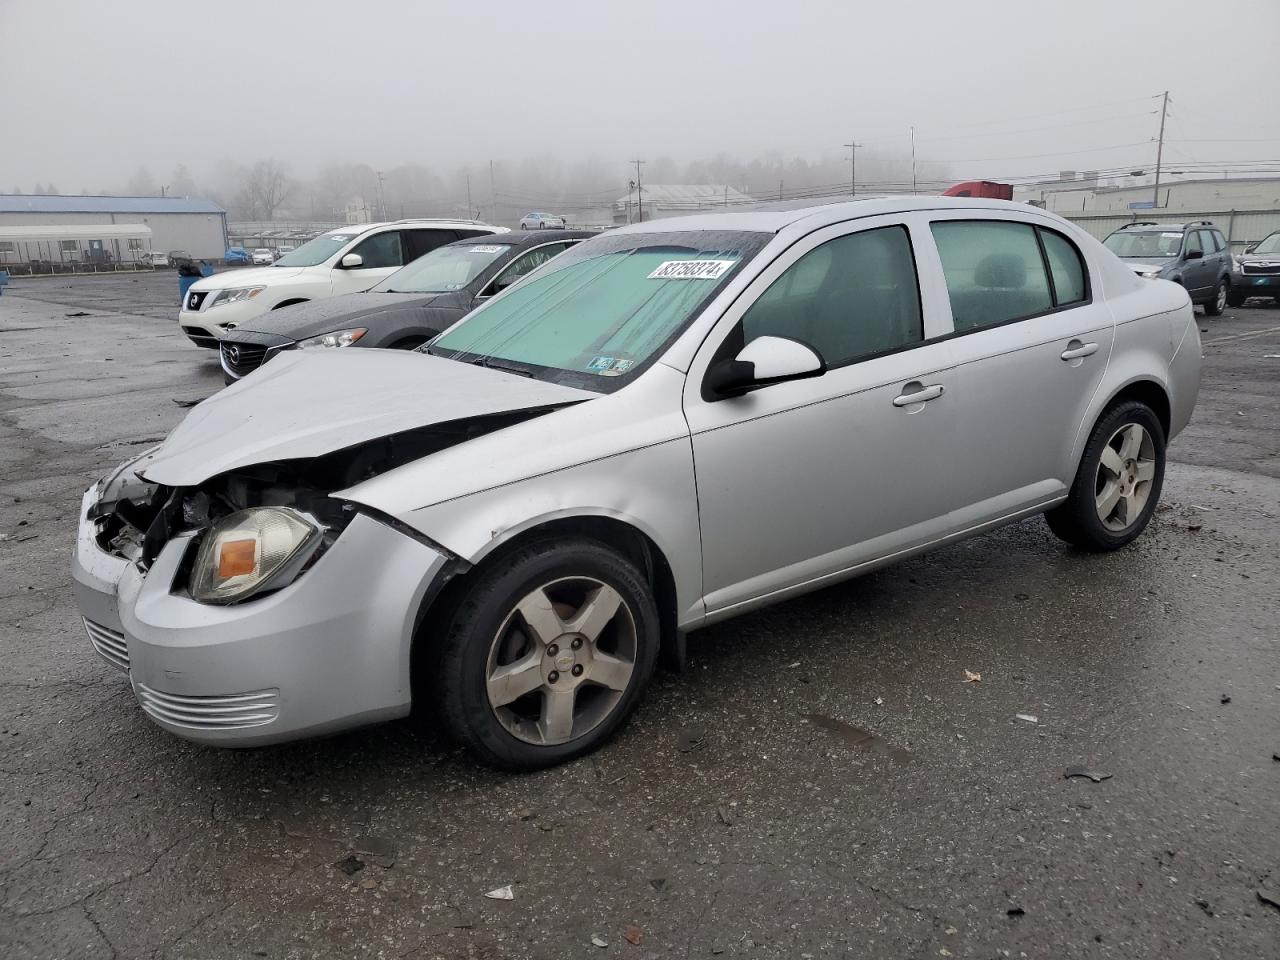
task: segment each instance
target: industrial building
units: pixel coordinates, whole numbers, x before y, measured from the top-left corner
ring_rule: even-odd
[[[1146,173],[1141,177],[1128,177],[1123,180],[1099,181],[1096,174],[1016,186],[1015,201],[1030,202],[1061,214],[1138,210],[1180,211],[1223,210],[1249,211],[1280,210],[1280,177],[1234,178],[1161,179],[1157,203],[1152,175]]]
[[[194,258],[222,259],[227,245],[226,212],[213,201],[182,198],[19,195],[0,194],[0,268],[25,267],[39,273],[59,269],[75,269],[78,265],[129,266],[140,262],[148,251],[187,250]]]

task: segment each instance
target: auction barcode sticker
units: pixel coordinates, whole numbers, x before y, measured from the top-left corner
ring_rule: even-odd
[[[501,253],[504,248],[500,245],[479,245],[470,248],[470,252],[477,253],[488,254]]]
[[[734,266],[737,261],[729,260],[678,260],[662,262],[647,278],[651,279],[717,279]]]

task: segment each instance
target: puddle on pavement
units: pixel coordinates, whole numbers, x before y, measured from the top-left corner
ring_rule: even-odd
[[[912,755],[909,751],[892,746],[878,736],[864,729],[825,715],[811,713],[802,715],[805,719],[837,736],[852,746],[863,748],[872,752],[888,756],[898,762],[906,762],[912,759]]]

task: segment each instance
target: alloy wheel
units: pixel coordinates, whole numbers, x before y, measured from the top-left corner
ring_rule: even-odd
[[[1106,529],[1116,533],[1124,532],[1138,520],[1147,504],[1156,470],[1154,441],[1146,429],[1139,424],[1130,423],[1118,428],[1103,448],[1099,462],[1095,487],[1095,502],[1098,518]]]
[[[595,578],[579,577],[551,581],[528,592],[505,617],[491,644],[486,669],[486,689],[491,709],[506,730],[518,739],[536,745],[556,745],[582,736],[604,722],[621,700],[635,670],[638,645],[636,622],[632,611],[616,589]]]

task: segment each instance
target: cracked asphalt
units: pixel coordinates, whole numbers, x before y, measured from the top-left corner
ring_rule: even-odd
[[[633,722],[594,757],[530,776],[504,776],[480,768],[435,733],[406,722],[294,745],[238,753],[194,746],[154,728],[134,702],[127,681],[93,654],[71,601],[68,565],[81,490],[135,448],[163,436],[185,413],[174,401],[206,396],[222,386],[215,356],[190,345],[175,328],[175,276],[18,279],[0,299],[0,950],[4,958],[782,957],[1277,958],[1279,949],[1280,855],[1280,310],[1250,305],[1202,322],[1207,366],[1194,422],[1172,447],[1163,508],[1139,542],[1114,556],[1078,555],[1054,540],[1038,518],[692,635],[686,673],[660,674]],[[1075,764],[1110,777],[1099,781],[1063,776]],[[513,901],[483,897],[510,883]]]

